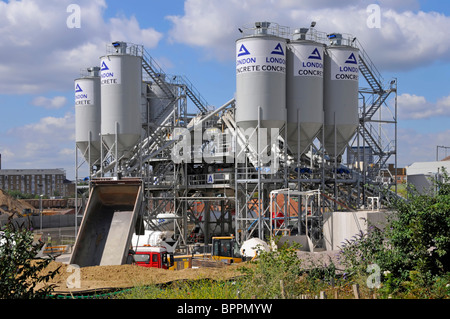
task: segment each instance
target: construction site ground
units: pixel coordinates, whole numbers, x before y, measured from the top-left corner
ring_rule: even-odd
[[[127,288],[160,284],[167,284],[175,281],[184,280],[197,280],[202,279],[223,280],[227,280],[243,275],[239,268],[244,264],[237,264],[224,267],[217,267],[191,268],[179,270],[168,270],[156,268],[149,268],[132,265],[106,266],[100,266],[84,267],[77,269],[65,263],[53,261],[46,269],[47,273],[60,267],[58,274],[47,283],[55,285],[54,293],[77,293],[85,291],[98,291],[110,289]],[[78,288],[68,288],[68,281],[70,286],[79,283]],[[80,281],[75,281],[77,275]],[[79,271],[78,275],[75,271]]]
[[[191,280],[210,279],[220,281],[232,279],[243,275],[242,266],[251,267],[251,264],[247,262],[228,265],[219,263],[218,267],[210,267],[192,268],[177,270],[169,270],[154,268],[147,268],[134,265],[102,266],[82,267],[77,269],[65,262],[56,261],[52,261],[46,269],[47,273],[60,267],[59,272],[49,283],[55,285],[54,293],[60,293],[64,294],[101,291],[115,289],[121,289],[158,284],[168,284],[176,281]],[[338,265],[338,263],[336,251],[327,251],[314,253],[299,251],[298,255],[302,262],[302,268],[306,269],[319,266],[328,265],[332,262]],[[68,288],[68,284],[72,284],[78,283],[80,287],[74,288]],[[77,277],[79,282],[74,282]]]
[[[81,267],[77,275],[73,266],[67,264],[70,257],[69,253],[64,255],[51,262],[45,271],[50,272],[60,267],[58,274],[47,284],[55,284],[55,293],[62,293],[66,294],[83,292],[88,291],[101,291],[107,289],[118,289],[157,284],[165,284],[181,280],[193,280],[206,279],[219,280],[227,280],[243,275],[239,268],[250,265],[247,263],[242,263],[230,265],[219,264],[220,267],[207,267],[183,269],[174,271],[154,268],[146,268],[133,265],[105,266]],[[302,261],[302,268],[306,269],[319,266],[328,265],[332,262],[340,269],[336,251],[325,251],[312,253],[305,251],[298,251],[298,256]],[[0,189],[0,215],[5,220],[12,218],[18,217],[24,209],[32,209],[33,207],[21,200],[17,200],[5,192]],[[79,288],[68,288],[68,280],[76,278],[79,274]],[[52,230],[46,229],[43,234],[51,233],[53,240],[65,230],[57,229]],[[71,228],[67,231],[72,232]]]

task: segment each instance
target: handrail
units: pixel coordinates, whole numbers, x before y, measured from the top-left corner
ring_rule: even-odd
[[[366,65],[368,69],[372,74],[374,78],[378,83],[377,84],[382,88],[383,79],[380,72],[379,72],[377,68],[367,53],[361,43],[357,38],[355,42],[359,50],[359,55],[362,59]]]
[[[191,81],[184,75],[170,75],[164,72],[163,70],[151,55],[144,49],[143,54],[143,58],[147,63],[153,70],[155,72],[164,76],[164,81],[169,84],[180,85],[185,86],[188,95],[191,99],[194,104],[198,107],[200,111],[204,112],[208,111],[207,107],[208,105],[207,101],[203,98],[199,91],[195,88]]]

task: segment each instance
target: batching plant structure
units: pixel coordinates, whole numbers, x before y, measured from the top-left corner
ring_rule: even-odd
[[[251,128],[281,129],[285,125],[286,115],[286,39],[280,36],[278,27],[274,28],[269,22],[262,22],[255,25],[253,34],[243,37],[236,41],[236,111],[235,120],[238,127],[244,130]]]
[[[324,91],[324,139],[322,142],[328,154],[334,157],[341,155],[348,143],[355,133],[359,123],[358,108],[359,68],[358,69],[359,60],[358,49],[352,45],[352,38],[342,36],[342,34],[330,34],[328,37],[331,43],[326,49],[325,58]]]
[[[75,80],[74,98],[75,100],[75,124],[76,122],[75,133],[76,145],[82,154],[84,158],[89,164],[89,166],[98,165],[100,161],[100,143],[101,121],[101,100],[99,67],[92,67],[83,71],[82,77]]]
[[[102,108],[101,117],[101,133],[102,139],[107,148],[117,161],[121,158],[126,158],[130,157],[129,150],[140,140],[142,133],[141,117],[142,63],[142,48],[138,46],[129,46],[123,42],[115,42],[112,46],[113,52],[101,57],[100,61],[101,81],[101,104]]]
[[[137,219],[139,234],[157,231],[167,231],[175,243],[187,251],[208,247],[212,236],[233,233],[239,243],[254,237],[264,239],[279,233],[304,236],[312,249],[321,245],[323,212],[345,209],[355,210],[367,206],[367,196],[381,196],[381,185],[374,172],[342,160],[349,144],[354,149],[370,147],[380,158],[372,167],[381,170],[389,157],[397,152],[385,148],[380,137],[371,128],[371,123],[386,105],[387,97],[396,91],[396,86],[385,87],[379,74],[358,40],[348,35],[319,33],[313,27],[291,30],[272,22],[258,22],[239,29],[242,36],[235,41],[236,83],[236,96],[217,108],[212,108],[185,76],[166,74],[142,47],[122,42],[114,42],[100,61],[100,77],[94,77],[101,93],[89,116],[77,115],[77,149],[86,155],[86,145],[92,145],[89,178],[121,180],[128,178],[139,178],[144,185],[142,211]],[[94,135],[101,137],[100,156],[94,150]],[[370,88],[361,89],[362,79],[366,80]],[[78,79],[75,87],[86,85]],[[396,125],[396,116],[388,123]],[[92,117],[92,125],[84,121]]]
[[[287,73],[287,88],[286,92],[287,106],[287,143],[292,151],[298,157],[305,152],[314,140],[322,127],[324,120],[323,110],[324,84],[324,54],[325,44],[318,42],[320,37],[324,38],[324,35],[311,28],[299,28],[294,31],[292,39],[288,44],[287,55],[288,66]]]

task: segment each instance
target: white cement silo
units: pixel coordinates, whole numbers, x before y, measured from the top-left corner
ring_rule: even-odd
[[[322,141],[328,154],[332,156],[339,156],[344,152],[348,143],[355,133],[359,123],[358,106],[359,70],[359,50],[351,45],[351,40],[342,38],[341,34],[333,34],[329,36],[332,43],[326,48],[325,59],[324,84],[324,141]]]
[[[287,136],[288,144],[294,154],[302,154],[311,144],[323,125],[323,92],[324,56],[324,45],[314,41],[307,39],[306,34],[310,29],[298,29],[294,31],[293,40],[287,45],[287,86],[286,95],[287,117]]]
[[[99,67],[92,67],[87,69],[88,73],[85,75],[75,80],[75,92],[75,127],[76,145],[84,157],[87,162],[93,165],[100,159],[100,143],[101,121],[101,100]]]
[[[236,41],[236,113],[235,117],[238,127],[244,130],[258,127],[258,120],[261,128],[280,128],[285,124],[286,108],[286,39],[270,33],[270,22],[255,23],[254,34],[241,38]]]
[[[136,54],[128,54],[126,44],[122,42],[116,42],[113,44],[116,52],[101,57],[101,97],[102,101],[101,124],[101,129],[102,139],[113,154],[117,154],[117,157],[124,155],[140,140],[142,128],[141,121],[141,115],[142,65],[142,57]]]

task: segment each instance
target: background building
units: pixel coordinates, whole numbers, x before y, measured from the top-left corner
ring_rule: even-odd
[[[418,192],[423,193],[433,193],[435,190],[434,180],[442,181],[444,169],[446,173],[450,172],[450,161],[446,160],[442,161],[426,162],[416,162],[406,167],[407,179],[408,183],[414,185]]]
[[[49,197],[56,196],[67,196],[67,188],[66,173],[64,169],[0,169],[0,189],[7,191],[19,191],[25,194],[33,194],[38,195],[42,194]]]

